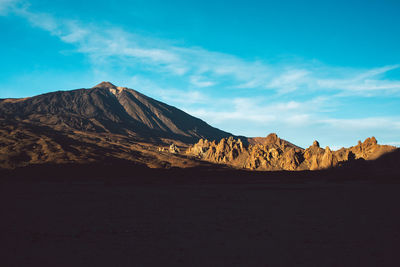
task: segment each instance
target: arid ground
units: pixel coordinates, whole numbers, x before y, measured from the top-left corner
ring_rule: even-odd
[[[151,170],[140,167],[96,166],[63,167],[57,166],[4,172],[1,182],[1,212],[2,266],[348,266],[400,266],[400,228],[400,186],[396,173],[384,176],[367,171],[355,172],[338,170],[311,172],[245,172],[220,169],[187,169]]]

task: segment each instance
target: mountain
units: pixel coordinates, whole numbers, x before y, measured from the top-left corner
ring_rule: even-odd
[[[26,121],[35,124],[46,125],[57,130],[72,130],[129,135],[148,141],[157,141],[162,138],[177,140],[187,143],[197,142],[199,138],[218,139],[232,135],[228,133],[212,127],[203,121],[188,114],[174,107],[148,97],[134,90],[123,87],[118,87],[108,82],[103,82],[90,89],[81,89],[69,91],[59,91],[23,99],[5,99],[0,102],[0,117],[4,119]]]
[[[68,91],[59,91],[22,99],[0,99],[0,168],[14,168],[33,164],[52,163],[58,164],[67,163],[109,162],[116,160],[123,160],[151,167],[167,167],[174,166],[181,167],[196,166],[201,163],[186,158],[182,159],[180,155],[168,153],[168,147],[172,142],[179,147],[175,150],[184,149],[189,144],[197,142],[201,137],[213,140],[232,135],[209,125],[205,122],[186,113],[176,108],[146,96],[134,90],[123,87],[118,87],[108,82],[103,82],[89,89],[80,89]]]

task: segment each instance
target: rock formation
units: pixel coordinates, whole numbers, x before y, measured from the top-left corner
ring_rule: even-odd
[[[303,149],[292,144],[280,138],[274,133],[264,138],[252,138],[247,140],[249,144],[245,146],[241,139],[235,139],[232,137],[221,139],[219,142],[202,139],[197,143],[189,148],[186,153],[204,160],[216,163],[223,163],[234,167],[255,170],[315,170],[331,168],[348,161],[360,159],[369,160],[373,160],[386,153],[395,150],[395,147],[383,145],[378,145],[374,137],[368,138],[362,143],[359,141],[358,145],[348,148],[343,148],[337,151],[332,151],[328,146],[324,149],[320,147],[318,141],[314,141],[312,145],[307,149]]]
[[[171,144],[169,148],[169,152],[171,153],[175,153],[173,154],[178,153],[180,152],[180,150],[175,144]]]

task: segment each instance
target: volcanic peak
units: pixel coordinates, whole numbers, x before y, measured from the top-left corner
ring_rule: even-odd
[[[93,87],[92,88],[92,89],[96,88],[111,89],[115,89],[118,87],[116,86],[110,82],[106,81],[104,81],[98,84]]]
[[[117,94],[119,94],[123,91],[127,89],[126,87],[122,87],[116,86],[110,82],[104,81],[93,87],[91,88],[94,89],[98,88],[103,89],[107,89],[113,94],[117,96]]]

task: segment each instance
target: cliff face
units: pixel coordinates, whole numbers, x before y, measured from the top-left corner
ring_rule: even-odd
[[[210,162],[226,164],[234,167],[255,170],[314,170],[330,168],[349,161],[360,159],[369,160],[373,160],[386,153],[396,149],[395,147],[383,145],[378,145],[375,137],[367,138],[362,144],[360,140],[358,145],[348,148],[343,148],[333,152],[328,146],[324,149],[320,147],[316,140],[308,149],[303,149],[292,144],[280,138],[275,134],[271,134],[263,139],[248,139],[249,145],[245,146],[241,140],[231,137],[222,139],[218,142],[212,142],[202,139],[187,150],[187,154],[191,155]]]

